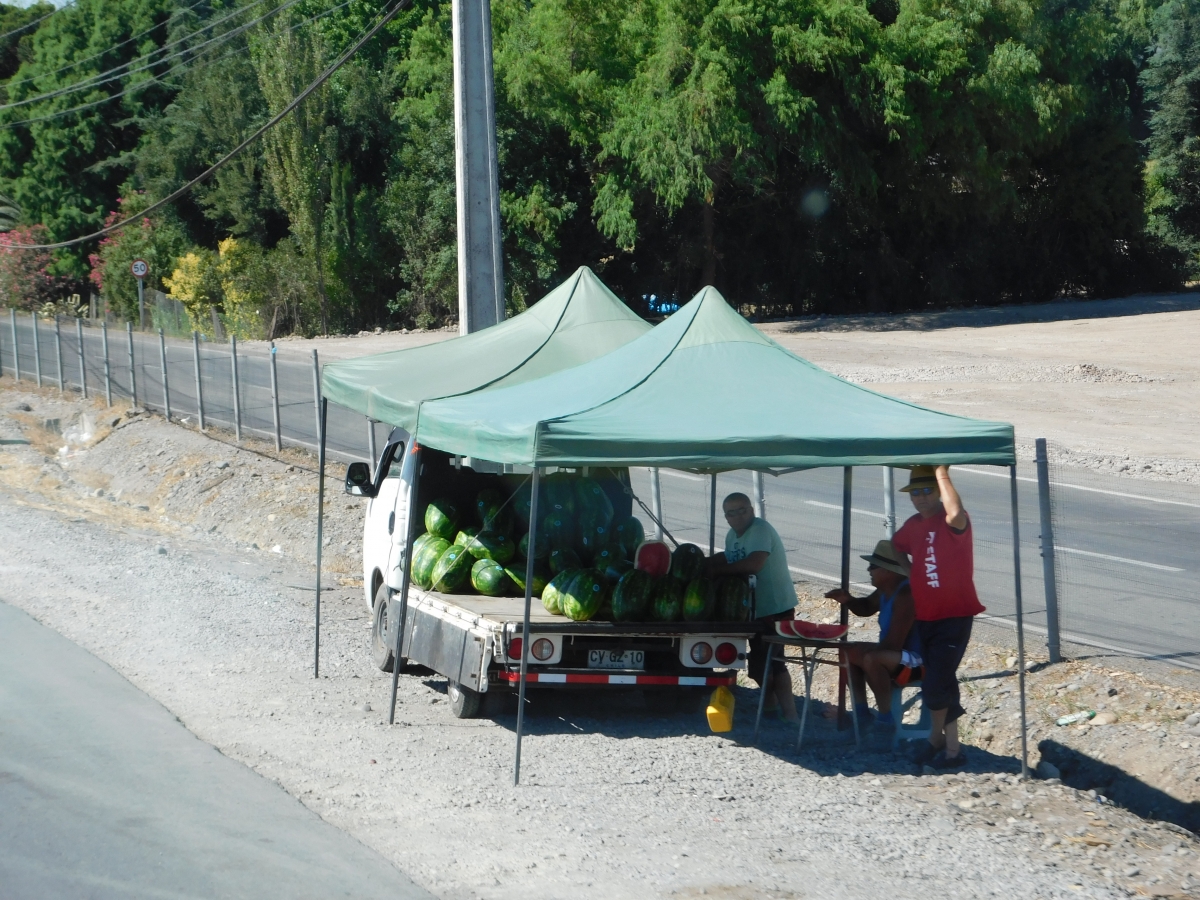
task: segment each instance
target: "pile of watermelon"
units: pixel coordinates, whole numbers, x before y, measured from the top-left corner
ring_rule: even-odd
[[[595,571],[607,597],[607,586],[633,567],[629,560],[644,537],[643,527],[636,518],[614,523],[613,505],[597,479],[561,472],[544,478],[539,496],[539,527],[535,546],[530,548],[528,539],[531,493],[528,480],[511,495],[494,487],[479,491],[473,512],[461,510],[445,498],[432,501],[425,510],[425,532],[414,541],[411,580],[419,587],[448,593],[476,592],[489,596],[524,596],[528,558],[534,558],[533,595],[542,596],[551,580],[564,572]],[[598,608],[585,615],[584,607],[572,607],[581,618],[589,618]]]
[[[749,592],[746,580],[738,576],[706,577],[704,552],[695,544],[683,544],[672,553],[670,570],[659,578],[634,568],[632,561],[646,534],[640,521],[633,517],[615,522],[612,504],[598,479],[559,471],[543,479],[538,502],[539,527],[535,546],[530,549],[528,535],[532,494],[528,480],[511,497],[492,487],[479,491],[472,516],[465,514],[444,498],[430,502],[424,517],[426,532],[414,541],[411,580],[419,587],[447,593],[477,592],[487,596],[524,596],[528,556],[534,559],[533,595],[540,596],[546,611],[578,621],[597,620],[621,622],[741,622],[749,619]]]

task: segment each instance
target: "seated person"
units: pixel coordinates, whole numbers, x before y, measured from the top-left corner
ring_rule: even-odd
[[[920,678],[920,672],[912,672],[922,666],[915,620],[915,607],[908,580],[909,564],[904,555],[898,552],[889,540],[879,541],[873,553],[862,557],[867,560],[870,579],[876,590],[866,598],[855,598],[840,588],[824,595],[845,605],[855,614],[861,616],[878,615],[880,634],[878,643],[852,642],[844,646],[850,663],[851,685],[859,716],[869,720],[865,684],[869,684],[876,698],[878,714],[875,718],[875,730],[880,737],[891,737],[896,725],[891,712],[892,682],[903,684]]]

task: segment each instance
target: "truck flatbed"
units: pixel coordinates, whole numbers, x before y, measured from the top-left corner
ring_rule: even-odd
[[[576,622],[566,617],[548,613],[539,598],[534,597],[530,608],[530,632],[537,633],[672,636],[684,636],[696,634],[718,634],[750,638],[761,631],[759,625],[753,622],[677,622],[669,623],[647,622],[616,623],[608,621],[594,621]],[[451,594],[422,590],[412,586],[410,590],[410,603],[434,607],[444,612],[474,619],[472,623],[482,628],[499,627],[512,623],[523,624],[525,597],[491,597],[468,594]]]

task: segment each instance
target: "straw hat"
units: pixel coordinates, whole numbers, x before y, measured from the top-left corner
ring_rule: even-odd
[[[861,555],[868,563],[906,577],[910,575],[910,567],[904,556],[894,546],[890,540],[880,540],[871,555]]]
[[[925,465],[918,465],[911,468],[908,484],[899,489],[904,492],[909,492],[914,488],[919,488],[930,487],[937,488],[937,482],[934,467]]]

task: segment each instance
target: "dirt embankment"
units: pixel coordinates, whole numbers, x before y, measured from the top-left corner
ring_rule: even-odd
[[[964,775],[921,777],[902,759],[883,753],[854,753],[828,719],[817,720],[801,758],[791,756],[794,731],[769,722],[759,749],[749,748],[754,693],[739,687],[737,728],[727,737],[710,736],[695,715],[660,718],[620,697],[581,704],[544,697],[531,708],[525,789],[510,788],[511,714],[466,724],[447,717],[441,679],[410,673],[401,678],[399,726],[385,725],[388,680],[370,667],[357,561],[362,505],[340,493],[340,467],[329,467],[325,535],[333,589],[326,595],[323,678],[308,677],[316,480],[311,456],[183,428],[135,411],[108,410],[48,391],[0,392],[0,502],[9,508],[7,597],[94,651],[174,710],[197,734],[281,784],[323,816],[376,847],[428,887],[448,897],[701,895],[733,897],[874,896],[908,880],[950,896],[1189,895],[1200,880],[1199,843],[1178,825],[1196,826],[1200,696],[1184,675],[1167,686],[1144,674],[1083,662],[1034,666],[1028,677],[1032,761],[1053,763],[1065,782],[1018,783],[1018,691],[1011,635],[981,627],[963,668],[972,766]],[[1091,726],[1057,727],[1056,717],[1083,708],[1100,711]],[[835,609],[810,594],[801,603],[809,619],[831,619]],[[932,833],[956,862],[925,855]],[[836,685],[822,673],[816,696],[832,702]],[[828,862],[854,858],[855,872]]]

